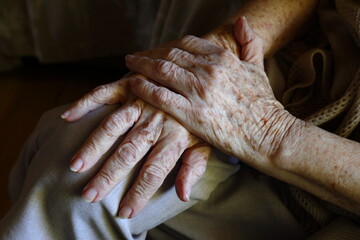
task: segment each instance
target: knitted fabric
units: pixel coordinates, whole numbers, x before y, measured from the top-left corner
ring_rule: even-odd
[[[281,78],[285,78],[285,86],[282,90],[274,89],[278,98],[286,108],[292,114],[313,124],[331,131],[340,136],[349,138],[359,142],[360,101],[360,1],[354,0],[338,0],[334,1],[320,1],[318,12],[319,28],[313,31],[298,42],[291,44],[275,57],[282,74]],[[313,196],[291,185],[286,185],[283,192],[285,202],[310,235],[314,234],[310,239],[360,239],[360,225],[355,223],[360,223],[359,217],[351,213]],[[292,63],[290,69],[285,67]],[[319,29],[323,33],[319,35]],[[309,44],[308,38],[312,40]]]

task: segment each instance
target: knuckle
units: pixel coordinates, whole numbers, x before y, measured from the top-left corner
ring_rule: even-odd
[[[219,58],[221,62],[230,62],[236,60],[234,59],[238,59],[236,57],[230,50],[226,49],[223,49],[221,50],[217,53],[218,57]]]
[[[145,200],[151,197],[150,188],[144,183],[145,182],[140,180],[137,184],[132,190],[131,192],[132,198],[134,198],[138,200]]]
[[[115,152],[115,162],[119,167],[124,169],[128,169],[134,166],[137,160],[137,158],[139,151],[135,144],[132,143],[132,142],[128,142],[124,144]]]
[[[108,85],[99,85],[101,86],[96,86],[98,87],[94,88],[93,93],[102,94],[106,93],[110,90],[109,89]]]
[[[167,59],[171,60],[175,60],[176,57],[178,57],[180,50],[176,48],[171,48],[167,53]]]
[[[144,184],[148,186],[152,185],[153,186],[157,186],[161,185],[167,174],[167,170],[164,168],[154,164],[149,164],[151,165],[147,166],[144,172],[143,177]]]
[[[89,94],[92,99],[97,102],[101,100],[103,97],[108,95],[110,91],[110,89],[108,85],[101,85],[97,87],[90,92],[90,94]]]
[[[76,107],[79,108],[84,108],[88,106],[90,101],[89,102],[90,93],[86,95],[80,99],[76,102]]]
[[[98,177],[98,182],[99,180],[102,184],[107,185],[112,185],[114,183],[114,179],[111,173],[109,173],[105,170],[102,169],[98,174],[97,179]]]
[[[226,74],[226,70],[223,66],[219,65],[211,64],[206,67],[206,71],[210,74],[209,75],[213,77],[213,81],[212,82],[223,78]],[[210,83],[211,85],[211,82]]]
[[[158,61],[154,66],[154,71],[166,76],[170,74],[172,70],[171,63],[166,61],[160,60],[162,61]]]
[[[105,120],[103,123],[101,128],[104,134],[105,133],[107,136],[112,137],[117,137],[117,130],[122,128],[124,124],[124,120],[121,116],[113,115],[112,115],[105,119]]]
[[[188,35],[184,36],[182,39],[181,37],[180,44],[187,45],[192,43],[196,37],[192,35]]]
[[[206,72],[210,75],[212,76],[217,70],[217,66],[213,64],[208,64],[203,67]]]
[[[161,88],[157,89],[155,91],[154,97],[155,95],[155,101],[158,102],[162,103],[166,105],[171,104],[171,98],[169,96],[169,92]]]
[[[85,150],[88,155],[96,155],[96,154],[98,151],[98,145],[94,143],[95,142],[91,140],[89,141],[88,141],[85,147]]]
[[[134,188],[132,192],[133,197],[137,199],[141,199],[145,200],[150,198],[162,184],[167,174],[167,172],[162,168],[154,164],[149,164],[151,165],[145,166],[145,170],[142,176],[142,177]]]

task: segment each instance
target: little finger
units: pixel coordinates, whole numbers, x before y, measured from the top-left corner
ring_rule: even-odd
[[[172,116],[181,121],[184,121],[186,118],[186,113],[191,109],[189,100],[185,97],[179,94],[175,93],[168,89],[154,84],[148,81],[139,78],[135,78],[130,80],[130,85],[132,92],[140,98],[158,108],[168,113]]]
[[[130,55],[126,55],[126,64],[128,68],[136,72],[138,72],[150,78],[164,86],[168,87],[175,90],[180,93],[189,92],[192,86],[191,82],[195,82],[196,78],[194,74],[183,68],[169,61],[157,59],[142,56]]]
[[[81,118],[89,112],[98,108],[106,104],[112,104],[121,102],[125,101],[127,94],[128,82],[127,78],[123,80],[119,80],[115,82],[97,87],[87,94],[78,100],[67,110],[60,117],[67,121],[75,121]]]
[[[191,189],[198,180],[202,177],[205,172],[208,160],[211,154],[211,147],[205,143],[200,145],[196,145],[191,148],[187,149],[182,156],[182,164],[176,179],[176,184],[175,182],[176,190],[178,195],[181,200],[186,202],[190,200]]]
[[[177,48],[173,48],[170,47],[166,48],[158,48],[151,50],[136,53],[133,55],[147,57],[154,59],[160,59],[170,61],[183,68],[189,68],[193,66],[196,62],[196,57],[192,54]]]

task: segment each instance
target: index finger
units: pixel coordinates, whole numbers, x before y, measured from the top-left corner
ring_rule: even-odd
[[[188,36],[185,36],[180,39],[173,42],[174,46],[180,49],[196,55],[209,55],[220,51],[224,48],[221,48],[214,44],[210,41],[205,39],[190,35],[186,35]]]
[[[123,79],[125,80],[120,80],[107,84],[97,87],[71,105],[71,107],[60,116],[67,121],[75,121],[81,118],[89,112],[98,108],[106,104],[112,104],[125,101],[126,97],[127,97],[128,79]]]
[[[181,55],[180,57],[186,56],[187,57],[195,57],[191,55],[209,55],[221,51],[222,49],[208,40],[190,35],[188,35],[181,38],[157,48],[140,52],[133,53],[135,55],[142,56],[146,56],[155,58],[159,58],[159,55],[163,56],[166,55]],[[182,50],[181,52],[176,50]],[[172,60],[171,58],[167,60]]]
[[[172,89],[176,89],[180,94],[186,95],[186,92],[190,92],[192,84],[196,78],[193,73],[181,67],[176,64],[166,60],[158,59],[154,59],[150,57],[142,56],[130,55],[126,55],[126,64],[128,68],[132,70],[140,73],[150,78],[164,86],[168,87]]]

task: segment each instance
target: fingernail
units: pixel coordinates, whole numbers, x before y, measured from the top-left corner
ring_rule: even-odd
[[[189,202],[189,193],[186,193],[185,197],[184,201],[185,199],[185,202]]]
[[[70,115],[71,111],[67,111],[63,113],[60,117],[63,119],[65,119]]]
[[[89,203],[94,201],[98,194],[98,192],[93,188],[88,188],[90,189],[86,189],[82,194],[82,198],[86,201],[89,202]]]
[[[121,206],[119,210],[118,215],[121,219],[122,218],[126,219],[131,217],[133,210],[133,209],[127,206]]]
[[[83,166],[83,162],[82,159],[78,158],[76,159],[74,159],[70,164],[70,170],[74,172],[78,172]]]

